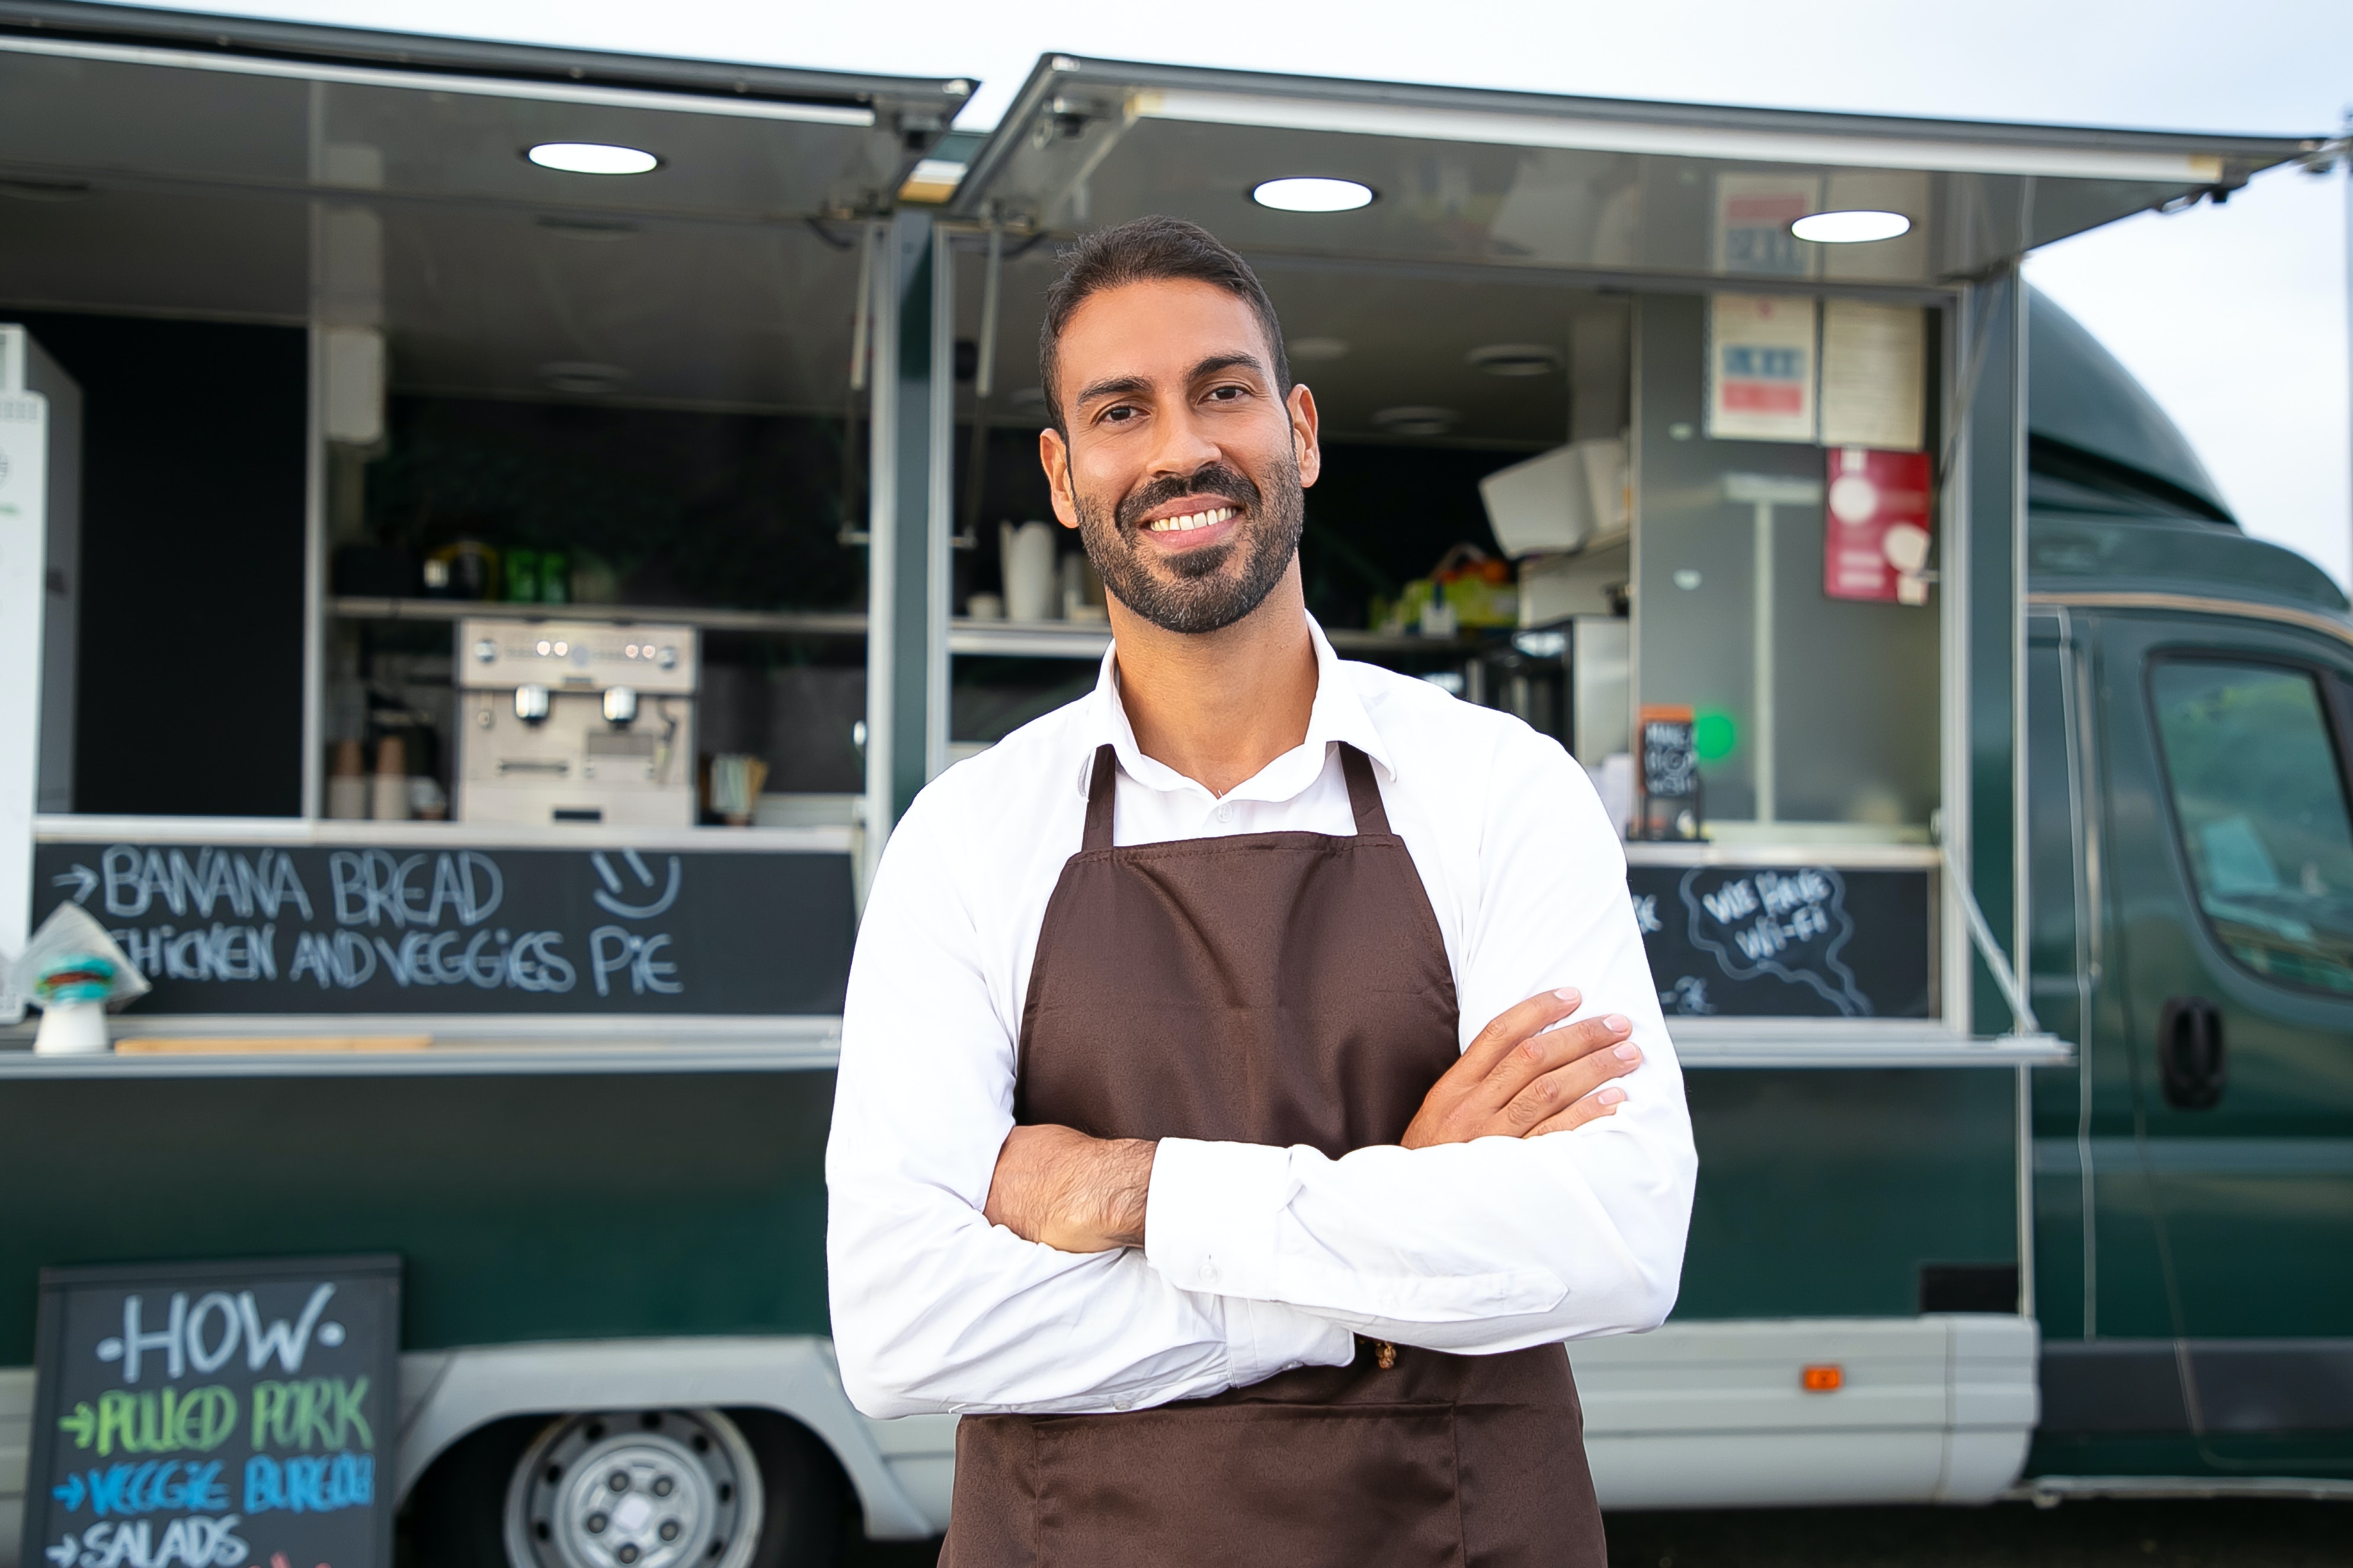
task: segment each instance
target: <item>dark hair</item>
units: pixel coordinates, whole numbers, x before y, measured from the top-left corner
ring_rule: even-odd
[[[1146,281],[1198,281],[1223,290],[1248,303],[1261,323],[1272,355],[1271,372],[1279,396],[1287,397],[1292,386],[1279,319],[1264,288],[1243,259],[1200,227],[1175,217],[1147,216],[1086,235],[1062,255],[1063,270],[1048,291],[1039,347],[1041,384],[1050,418],[1055,429],[1068,432],[1057,383],[1060,337],[1080,304],[1099,291]]]

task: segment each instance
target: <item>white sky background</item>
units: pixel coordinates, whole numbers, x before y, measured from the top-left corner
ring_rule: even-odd
[[[1040,53],[1633,98],[1937,116],[2300,135],[2335,133],[2353,99],[2353,6],[2343,0],[1990,0],[1958,5],[1919,0],[1294,0],[1291,5],[1051,4],[1045,0],[177,0],[189,7],[330,24],[818,68],[981,79],[960,128],[993,125]],[[2300,548],[2343,583],[2353,582],[2353,411],[2349,411],[2346,178],[2281,171],[2259,180],[2223,208],[2136,218],[2051,248],[2030,260],[2030,276],[2109,345],[2183,428],[2250,532]]]

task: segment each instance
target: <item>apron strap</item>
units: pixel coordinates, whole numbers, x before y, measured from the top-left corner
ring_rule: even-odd
[[[1361,750],[1345,742],[1339,742],[1339,748],[1345,777],[1358,834],[1390,835],[1391,830],[1370,760]]]
[[[1095,756],[1089,791],[1082,853],[1112,849],[1117,766],[1115,748],[1108,743],[1100,746]]]

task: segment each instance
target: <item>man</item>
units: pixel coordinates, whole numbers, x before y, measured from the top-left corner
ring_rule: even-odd
[[[1605,1561],[1563,1339],[1654,1327],[1674,1300],[1695,1164],[1677,1072],[1625,889],[1622,851],[1583,773],[1551,739],[1421,683],[1337,659],[1304,609],[1296,547],[1320,457],[1314,396],[1290,380],[1274,309],[1243,260],[1191,224],[1147,217],[1082,240],[1049,296],[1040,361],[1051,421],[1039,444],[1060,521],[1077,530],[1108,588],[1114,641],[1095,691],[934,780],[898,825],[871,889],[850,980],[828,1165],[833,1327],[846,1388],[868,1414],[962,1413],[946,1563],[961,1568],[1024,1564],[1581,1564]]]

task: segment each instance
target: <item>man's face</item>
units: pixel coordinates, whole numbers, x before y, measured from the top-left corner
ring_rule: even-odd
[[[1090,295],[1072,314],[1059,343],[1059,392],[1069,432],[1041,431],[1040,449],[1060,520],[1077,528],[1109,591],[1131,610],[1167,630],[1189,634],[1219,630],[1252,612],[1282,577],[1295,556],[1303,517],[1303,490],[1321,470],[1313,397],[1303,385],[1284,397],[1275,390],[1271,347],[1249,304],[1221,289],[1192,281],[1153,281]]]

